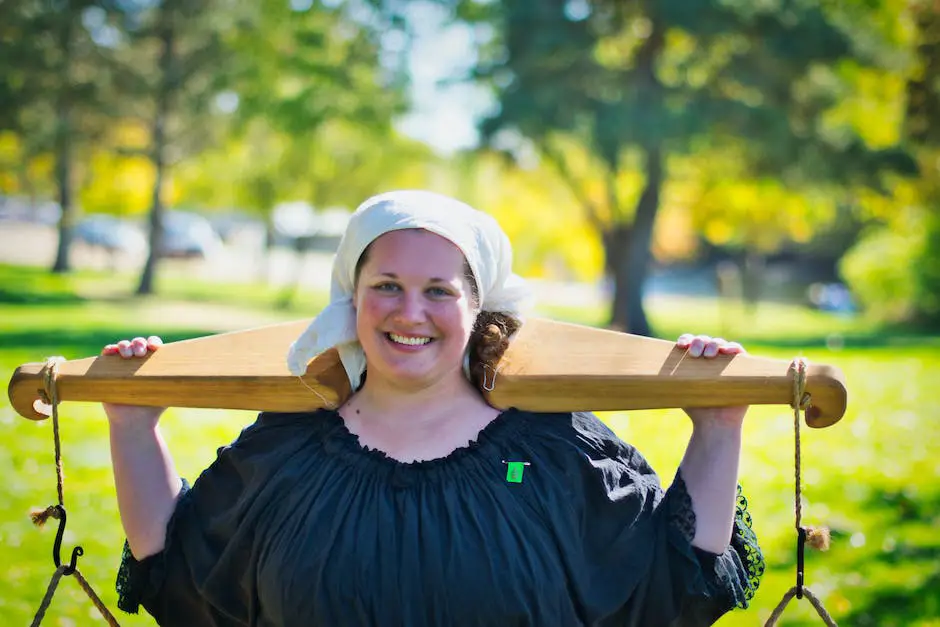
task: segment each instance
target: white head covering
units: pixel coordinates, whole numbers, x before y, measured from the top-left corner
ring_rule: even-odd
[[[339,244],[333,266],[329,304],[311,323],[289,349],[287,363],[292,374],[302,377],[311,358],[330,348],[336,346],[354,391],[359,387],[366,364],[365,357],[356,333],[356,314],[353,305],[356,265],[367,246],[379,236],[390,231],[406,229],[422,229],[446,238],[462,251],[476,280],[482,310],[507,313],[520,317],[531,303],[531,294],[524,280],[512,272],[512,250],[507,236],[492,217],[450,197],[426,191],[409,190],[388,192],[368,199],[356,209]]]

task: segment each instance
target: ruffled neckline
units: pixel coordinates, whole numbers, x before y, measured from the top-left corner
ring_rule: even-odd
[[[514,407],[502,411],[478,433],[477,438],[441,457],[426,460],[402,461],[388,455],[385,451],[362,444],[358,436],[349,430],[342,416],[334,409],[323,409],[326,433],[324,439],[324,447],[327,453],[338,455],[352,461],[360,461],[390,471],[409,473],[424,473],[458,466],[482,454],[502,442],[512,441],[522,428],[524,414]]]

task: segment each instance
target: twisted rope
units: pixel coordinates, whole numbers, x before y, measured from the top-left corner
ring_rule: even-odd
[[[44,617],[53,597],[59,582],[66,568],[64,565],[58,567],[53,574],[48,586],[45,594],[31,624],[31,627],[38,627]]]
[[[811,397],[805,390],[807,361],[801,357],[793,360],[791,368],[794,374],[793,396],[791,406],[794,412],[794,425],[795,447],[794,459],[795,499],[794,505],[795,525],[798,534],[797,553],[797,584],[786,592],[765,623],[765,627],[774,627],[788,604],[795,597],[800,600],[805,595],[827,627],[837,627],[836,623],[820,601],[811,590],[803,585],[804,573],[804,545],[808,540],[811,546],[825,551],[828,547],[829,534],[827,529],[802,528],[801,448],[800,432],[802,412],[811,405]]]
[[[60,357],[54,357],[47,360],[43,373],[43,401],[52,406],[52,414],[57,485],[58,504],[64,507],[64,474],[61,456],[61,450],[58,414],[58,398],[56,384],[59,365],[64,359]]]
[[[794,501],[795,525],[797,529],[801,529],[802,517],[801,464],[801,438],[800,434],[801,424],[801,415],[804,410],[809,407],[811,399],[809,394],[805,393],[806,359],[798,358],[793,361],[791,368],[794,372],[793,398],[791,405],[794,411],[794,433],[795,437],[794,460],[794,479],[795,497]]]
[[[64,575],[73,574],[81,587],[89,597],[106,621],[112,627],[121,627],[113,615],[107,608],[81,573],[77,569],[70,573],[67,572],[69,567],[63,564],[56,569],[51,578],[44,596],[30,627],[39,627],[51,602],[59,582]]]
[[[811,603],[827,627],[838,627],[837,624],[825,608],[822,603],[808,588],[804,587],[802,593]],[[797,587],[795,586],[786,592],[780,602],[773,611],[765,626],[768,627],[776,624],[788,604],[797,594]]]
[[[65,360],[59,356],[48,359],[43,370],[43,382],[42,401],[51,406],[52,414],[58,504],[30,514],[35,525],[42,526],[50,517],[61,520],[65,518],[64,493],[64,474],[62,461],[58,411],[58,398],[56,386],[59,364]],[[73,553],[71,564],[58,565],[52,576],[44,596],[30,626],[39,627],[50,604],[60,581],[63,576],[73,575],[102,616],[111,627],[121,627],[113,615],[106,607],[89,583],[75,566],[76,557],[82,554],[81,547],[77,547]],[[59,543],[57,539],[55,557],[58,563],[58,555]]]

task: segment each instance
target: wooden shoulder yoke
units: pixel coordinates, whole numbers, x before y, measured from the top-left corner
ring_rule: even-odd
[[[745,354],[704,359],[690,358],[672,342],[533,317],[524,323],[498,364],[487,375],[483,392],[492,406],[537,411],[594,411],[793,403],[795,374],[791,362]],[[112,355],[65,361],[57,366],[55,384],[58,401],[88,401],[159,406],[214,408],[294,412],[341,405],[350,394],[349,382],[335,349],[313,358],[303,378],[290,375],[285,359],[289,345],[309,323],[308,319],[169,343],[143,359],[125,359]],[[810,396],[805,419],[810,427],[827,427],[840,420],[846,409],[847,393],[843,374],[837,367],[810,363],[805,373],[804,392]],[[37,421],[46,418],[46,363],[27,363],[16,369],[7,388],[11,404],[20,415]]]

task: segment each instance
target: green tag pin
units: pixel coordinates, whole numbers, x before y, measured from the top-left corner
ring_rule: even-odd
[[[507,464],[507,470],[506,481],[512,483],[522,483],[525,466],[531,465],[529,462],[510,461],[508,462],[504,461],[503,463]]]

